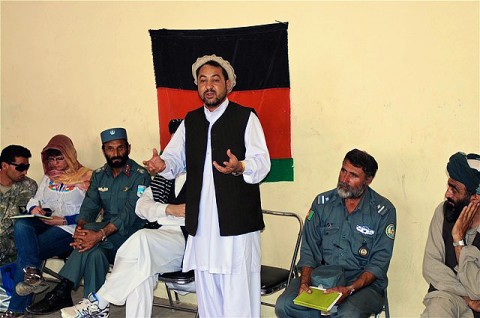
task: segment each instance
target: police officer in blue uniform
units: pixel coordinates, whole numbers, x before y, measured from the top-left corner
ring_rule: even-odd
[[[387,272],[392,254],[394,243],[396,223],[396,209],[390,202],[369,187],[378,168],[378,164],[373,157],[366,152],[355,149],[346,154],[339,176],[337,188],[321,194],[316,197],[306,218],[303,234],[303,239],[298,266],[301,270],[301,277],[294,279],[286,290],[279,298],[276,305],[276,313],[278,317],[320,317],[320,311],[293,304],[293,300],[302,292],[311,293],[310,286],[320,284],[330,292],[334,291],[342,293],[336,307],[326,314],[332,317],[367,317],[381,311],[384,301],[384,292],[388,283]],[[325,273],[332,273],[332,267],[336,276],[342,276],[337,281],[324,277]]]
[[[74,240],[72,244],[74,250],[59,273],[63,278],[58,285],[39,302],[26,308],[28,313],[35,314],[47,314],[72,305],[71,290],[77,288],[82,278],[84,279],[84,298],[88,297],[89,293],[97,291],[103,284],[109,268],[109,264],[113,263],[116,252],[129,236],[144,226],[145,222],[135,214],[135,206],[138,199],[150,183],[150,176],[145,169],[129,158],[130,148],[127,138],[126,130],[122,128],[105,129],[101,134],[102,147],[107,163],[93,173],[90,186],[80,209],[75,232],[73,236]],[[100,212],[104,214],[101,222],[95,222]]]

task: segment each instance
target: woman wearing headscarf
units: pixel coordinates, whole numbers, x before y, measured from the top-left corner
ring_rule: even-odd
[[[14,229],[15,242],[17,250],[16,272],[15,277],[16,290],[13,294],[10,302],[8,311],[0,317],[17,317],[23,315],[27,306],[31,303],[33,293],[40,293],[48,287],[42,276],[40,268],[43,261],[54,256],[64,255],[72,251],[71,243],[76,224],[75,220],[89,185],[92,171],[82,166],[77,159],[77,154],[71,139],[63,135],[55,135],[42,150],[41,156],[44,170],[44,175],[35,196],[27,203],[27,210],[33,217],[17,219]]]

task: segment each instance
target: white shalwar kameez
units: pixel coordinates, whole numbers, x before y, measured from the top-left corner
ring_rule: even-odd
[[[183,271],[195,270],[197,298],[200,317],[260,317],[260,272],[261,264],[260,231],[253,232],[235,236],[220,236],[213,173],[211,150],[211,127],[224,112],[228,104],[228,99],[212,112],[204,108],[206,118],[209,122],[208,137],[199,210],[198,228],[195,236],[188,237],[183,266]],[[263,131],[257,116],[251,112],[246,128],[245,135],[246,152],[245,157],[246,168],[242,176],[247,183],[256,184],[263,180],[270,170],[270,159]],[[168,179],[185,170],[185,127],[183,121],[161,156],[167,165],[161,175]]]
[[[165,214],[166,204],[154,201],[151,188],[147,188],[142,196],[137,202],[135,211],[138,216],[151,222],[157,221],[162,227],[155,229],[141,229],[135,233],[118,249],[112,271],[97,294],[102,298],[113,304],[122,305],[126,302],[126,318],[151,317],[153,301],[153,291],[158,281],[157,274],[182,270],[181,269],[185,246],[185,239],[180,227],[185,225],[185,219]],[[186,176],[183,172],[175,179],[175,194],[177,197],[185,182]]]

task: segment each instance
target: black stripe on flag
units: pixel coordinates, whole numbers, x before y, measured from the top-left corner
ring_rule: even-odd
[[[288,23],[276,23],[267,25],[224,29],[198,30],[149,30],[152,41],[152,49],[155,73],[156,87],[161,87],[192,90],[196,90],[190,68],[199,56],[214,54],[220,56],[229,61],[234,68],[237,76],[237,84],[234,91],[252,90],[274,88],[290,88],[289,76],[287,32]]]

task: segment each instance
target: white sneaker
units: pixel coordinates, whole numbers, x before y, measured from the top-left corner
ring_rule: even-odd
[[[64,318],[109,318],[109,305],[102,309],[100,309],[98,305],[99,303],[94,293],[90,293],[87,299],[84,299],[74,306],[61,309],[61,317]]]

